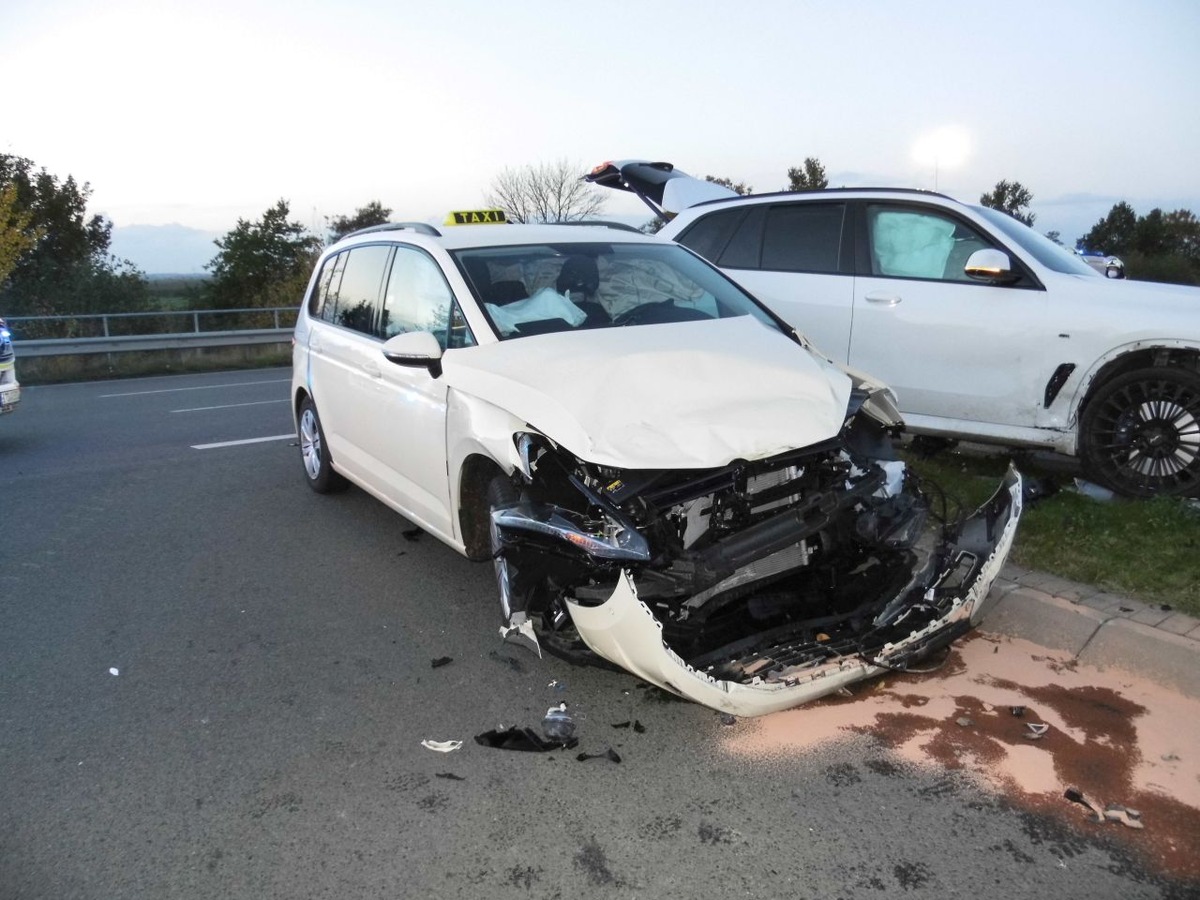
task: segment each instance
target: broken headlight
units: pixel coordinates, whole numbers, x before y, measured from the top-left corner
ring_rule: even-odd
[[[492,511],[492,520],[498,528],[512,532],[524,532],[557,538],[590,556],[600,559],[644,562],[650,559],[649,545],[641,534],[614,521],[606,515],[599,519],[590,519],[578,513],[557,506],[546,504],[521,503]]]

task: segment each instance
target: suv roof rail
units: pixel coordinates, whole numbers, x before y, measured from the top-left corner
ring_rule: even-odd
[[[960,202],[946,194],[919,188],[856,186],[841,186],[832,188],[817,188],[794,191],[785,190],[742,195],[738,197],[728,197],[702,201],[691,205],[688,209],[706,205],[733,202],[743,199],[755,199],[785,197],[793,197],[799,194],[814,195],[861,192],[871,192],[926,196]]]
[[[430,236],[441,237],[441,232],[431,225],[424,222],[389,222],[356,230],[342,237],[342,239],[372,233],[403,230],[407,230]]]
[[[645,234],[639,228],[625,223],[603,220],[574,220],[552,223],[558,225],[584,226],[603,227],[618,230],[626,231],[641,234]]]

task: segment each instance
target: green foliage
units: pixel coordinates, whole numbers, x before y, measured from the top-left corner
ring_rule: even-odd
[[[1114,205],[1107,215],[1096,224],[1080,242],[1090,249],[1119,256],[1125,262],[1127,275],[1132,278],[1186,284],[1200,284],[1200,222],[1190,210],[1181,209],[1166,213],[1157,207],[1144,216],[1138,216],[1129,204],[1123,201]]]
[[[358,208],[352,216],[343,216],[325,217],[330,232],[329,241],[332,243],[357,230],[387,223],[392,212],[391,208],[383,208],[381,202],[373,199],[366,206]]]
[[[723,186],[731,190],[740,195],[747,195],[753,193],[753,188],[744,182],[735,182],[728,178],[707,175],[703,177],[705,181]]]
[[[141,311],[149,301],[143,274],[130,263],[109,255],[112,223],[98,215],[87,217],[86,207],[91,191],[87,182],[81,186],[69,175],[63,182],[26,158],[0,154],[0,189],[8,200],[7,212],[0,213],[0,234],[11,234],[14,224],[25,237],[23,251],[14,258],[8,281],[0,291],[0,303],[9,315],[65,315],[90,312]]]
[[[820,190],[829,187],[825,168],[816,157],[809,157],[804,160],[802,167],[790,167],[787,172],[789,183],[783,190],[787,191]]]
[[[301,223],[289,220],[289,203],[281,199],[255,223],[240,218],[235,228],[214,242],[220,251],[206,267],[213,274],[207,293],[213,308],[224,309],[255,307],[295,306],[301,302],[311,270],[322,246],[321,238],[308,233]]]
[[[1032,193],[1019,182],[1014,181],[1000,180],[995,186],[992,192],[981,194],[980,203],[984,206],[1002,211],[1028,226],[1032,226],[1036,216],[1028,208],[1033,198]]]
[[[4,284],[22,256],[35,246],[42,235],[31,227],[32,216],[29,210],[18,208],[18,190],[14,183],[0,185],[0,287]]]

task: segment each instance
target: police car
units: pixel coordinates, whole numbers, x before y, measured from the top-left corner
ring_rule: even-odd
[[[0,414],[8,413],[14,411],[20,399],[20,385],[16,378],[15,357],[11,333],[4,320],[0,318]]]
[[[355,484],[470,559],[493,562],[504,638],[579,661],[607,660],[664,689],[729,713],[754,715],[793,706],[888,669],[903,668],[970,630],[983,614],[990,585],[1008,554],[1021,511],[1020,476],[1012,471],[979,512],[940,522],[919,484],[890,449],[901,424],[890,390],[815,353],[797,333],[714,267],[679,245],[626,230],[596,226],[506,225],[499,210],[453,213],[442,226],[401,222],[355,232],[325,250],[315,267],[295,330],[292,400],[305,480],[318,494]]]

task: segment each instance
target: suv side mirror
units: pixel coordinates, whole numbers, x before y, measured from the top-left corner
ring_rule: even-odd
[[[964,267],[965,274],[974,280],[997,285],[1012,284],[1020,278],[1020,273],[1013,271],[1011,259],[1006,252],[990,248],[975,250],[968,259]]]
[[[435,378],[441,374],[441,365],[442,349],[436,337],[428,331],[412,331],[396,335],[385,341],[381,348],[384,357],[394,364],[409,367],[426,367]]]

